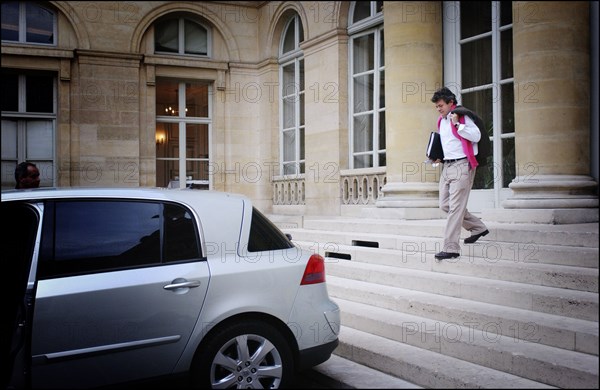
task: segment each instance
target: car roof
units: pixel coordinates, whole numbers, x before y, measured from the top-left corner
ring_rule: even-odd
[[[191,207],[198,215],[202,224],[203,235],[213,254],[218,255],[223,248],[235,248],[239,245],[245,243],[240,241],[240,230],[244,223],[249,223],[253,203],[245,195],[209,190],[179,189],[154,188],[144,187],[118,188],[64,187],[56,188],[43,188],[20,190],[10,190],[2,191],[2,202],[17,201],[35,201],[75,199],[132,199],[177,202]]]
[[[86,187],[45,187],[41,188],[21,190],[14,189],[6,190],[2,190],[2,201],[9,200],[34,200],[57,199],[80,198],[124,198],[133,199],[176,200],[184,201],[191,199],[200,199],[204,201],[214,201],[223,200],[228,198],[237,199],[248,201],[249,200],[245,195],[209,190],[171,189],[153,187],[126,187],[122,188],[110,187],[106,188]]]

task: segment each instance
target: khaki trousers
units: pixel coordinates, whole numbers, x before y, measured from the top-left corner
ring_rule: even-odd
[[[471,214],[467,209],[467,205],[470,193],[475,177],[476,169],[470,170],[468,160],[465,159],[454,162],[444,163],[439,184],[439,203],[440,209],[448,214],[444,237],[443,252],[460,253],[460,240],[461,226],[474,234],[481,233],[487,229],[486,225],[477,217]]]

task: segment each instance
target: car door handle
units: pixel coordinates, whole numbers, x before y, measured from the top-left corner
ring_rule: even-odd
[[[164,286],[163,288],[166,290],[174,290],[184,288],[193,288],[198,287],[201,285],[201,281],[194,280],[192,281],[188,281],[184,279],[180,278],[177,278],[170,284]]]

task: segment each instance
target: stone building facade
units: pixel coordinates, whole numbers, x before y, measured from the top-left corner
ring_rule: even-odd
[[[265,212],[298,215],[394,215],[405,218],[439,217],[437,205],[439,169],[425,163],[424,146],[438,118],[430,99],[437,87],[450,86],[463,104],[476,110],[484,119],[494,147],[494,161],[479,173],[469,207],[499,221],[521,220],[579,222],[598,221],[598,109],[598,6],[592,2],[382,2],[296,1],[126,2],[2,2],[2,189],[14,187],[14,164],[25,160],[35,162],[42,170],[42,186],[142,186],[183,187],[245,193]]]

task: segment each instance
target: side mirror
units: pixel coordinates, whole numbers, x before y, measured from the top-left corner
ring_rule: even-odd
[[[292,240],[292,235],[288,233],[285,233],[285,235],[291,242]]]

